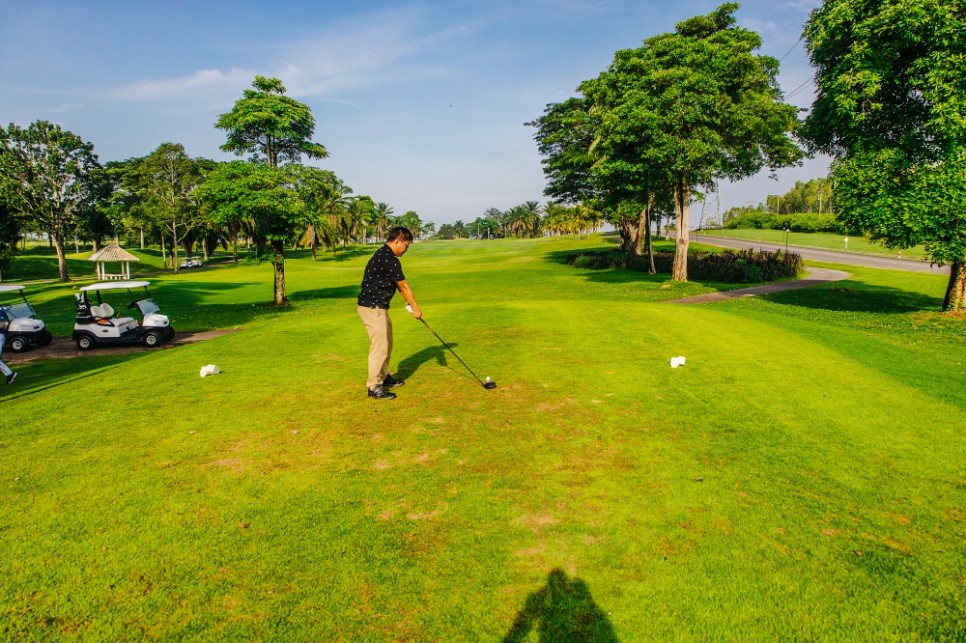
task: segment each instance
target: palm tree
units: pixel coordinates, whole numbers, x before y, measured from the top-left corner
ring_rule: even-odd
[[[373,231],[375,236],[379,239],[384,239],[389,228],[394,210],[391,206],[383,202],[375,203],[373,214]]]

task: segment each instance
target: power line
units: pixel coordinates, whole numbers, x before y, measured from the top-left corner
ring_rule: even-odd
[[[796,42],[779,60],[779,62],[783,61],[793,50],[795,50],[799,43],[801,43],[802,39],[803,36],[800,36],[798,40]]]
[[[814,78],[809,78],[804,82],[796,88],[790,92],[784,97],[786,100],[793,97],[807,86],[814,83]]]

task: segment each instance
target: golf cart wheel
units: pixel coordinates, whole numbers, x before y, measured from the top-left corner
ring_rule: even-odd
[[[155,347],[159,345],[162,341],[161,335],[154,331],[150,331],[144,335],[143,340],[144,344],[149,347]]]
[[[10,349],[14,352],[21,352],[25,351],[28,347],[28,341],[23,337],[19,336],[15,336],[10,339],[8,344]]]
[[[96,341],[93,336],[87,335],[83,335],[78,337],[76,341],[78,348],[82,350],[87,350],[96,347]]]
[[[44,330],[40,338],[37,342],[38,347],[48,346],[52,342],[53,338],[52,334],[48,331]]]

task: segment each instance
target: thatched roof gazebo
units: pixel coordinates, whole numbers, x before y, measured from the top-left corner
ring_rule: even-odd
[[[130,262],[139,262],[138,258],[115,244],[109,244],[96,252],[87,259],[96,263],[96,272],[98,280],[126,280],[130,279]],[[120,264],[121,272],[117,273],[111,273],[107,272],[107,263],[116,264]]]

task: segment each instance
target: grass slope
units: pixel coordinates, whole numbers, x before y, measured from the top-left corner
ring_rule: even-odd
[[[182,274],[157,284],[156,296],[177,327],[239,327],[240,331],[201,344],[132,355],[107,354],[24,364],[15,386],[0,389],[4,421],[0,442],[0,631],[8,639],[403,640],[961,640],[966,633],[963,569],[966,565],[966,375],[963,321],[937,316],[944,278],[851,268],[853,279],[810,290],[701,306],[669,304],[663,300],[710,291],[701,284],[673,284],[647,275],[575,270],[560,263],[562,253],[602,244],[597,239],[419,243],[403,261],[428,321],[481,376],[492,375],[499,388],[484,391],[423,327],[396,306],[394,367],[407,381],[395,402],[372,402],[364,394],[366,338],[353,306],[367,251],[286,262],[292,308],[269,309],[271,266],[243,266]],[[221,366],[222,375],[200,379],[198,369],[209,362]],[[684,368],[668,368],[675,354],[688,357]],[[49,298],[48,318],[66,292]]]

